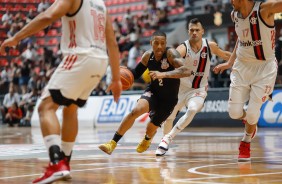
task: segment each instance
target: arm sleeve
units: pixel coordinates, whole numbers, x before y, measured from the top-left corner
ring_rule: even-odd
[[[130,69],[130,70],[133,74],[134,75],[134,79],[136,79],[140,78],[143,73],[144,73],[147,68],[142,62],[139,62],[135,68],[136,69]]]

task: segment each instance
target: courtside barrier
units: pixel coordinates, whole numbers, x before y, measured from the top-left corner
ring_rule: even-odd
[[[112,96],[91,96],[84,107],[78,110],[78,118],[80,127],[113,127],[113,126],[117,127],[126,114],[130,112],[134,106],[140,96],[141,95],[122,95],[118,103],[115,103]],[[150,119],[149,118],[148,113],[147,113],[137,118],[134,126],[145,126]],[[39,119],[38,112],[34,111],[31,121],[32,127],[39,127]],[[58,117],[61,122],[62,119],[62,107],[57,112]],[[40,99],[35,108],[36,110],[40,101]]]
[[[88,100],[86,105],[78,111],[79,126],[84,127],[118,127],[125,115],[128,114],[135,105],[140,96],[140,91],[139,94],[122,95],[118,103],[114,103],[112,96],[91,96]],[[221,88],[219,89],[215,88],[209,90],[203,109],[195,116],[190,126],[199,127],[243,127],[242,121],[238,120],[232,120],[229,116],[227,110],[228,104],[229,88]],[[259,120],[259,126],[268,127],[282,127],[282,89],[276,89],[273,93],[273,101],[268,101],[262,106],[260,119]],[[147,113],[138,118],[133,126],[145,126],[150,119]],[[34,111],[32,118],[32,127],[39,127],[39,119],[37,111]],[[183,108],[180,112],[175,120],[175,122],[183,115],[187,108]],[[62,109],[59,109],[57,113],[60,120],[62,120]],[[39,100],[37,104],[38,106]]]

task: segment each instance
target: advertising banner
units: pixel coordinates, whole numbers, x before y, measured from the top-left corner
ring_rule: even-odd
[[[272,101],[268,101],[264,103],[261,109],[261,113],[260,118],[258,124],[261,127],[282,127],[282,91],[281,89],[279,90],[274,90],[273,93],[272,97]]]

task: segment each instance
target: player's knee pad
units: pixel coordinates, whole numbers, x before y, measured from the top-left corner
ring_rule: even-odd
[[[253,125],[257,124],[258,120],[260,116],[260,111],[248,110],[246,114],[246,119],[248,123],[248,124]]]
[[[228,107],[228,111],[230,118],[234,119],[238,119],[242,118],[243,114],[243,108],[241,106],[234,104],[229,104]]]

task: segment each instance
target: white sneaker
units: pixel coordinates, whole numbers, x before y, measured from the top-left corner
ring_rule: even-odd
[[[162,156],[168,151],[169,145],[172,140],[171,136],[167,135],[165,135],[162,139],[155,153],[157,157],[158,156]]]

